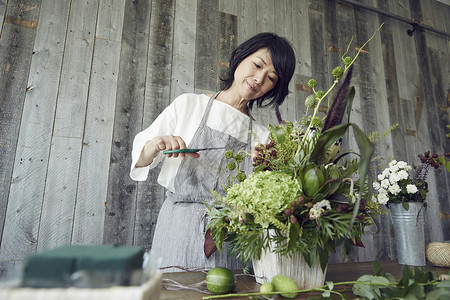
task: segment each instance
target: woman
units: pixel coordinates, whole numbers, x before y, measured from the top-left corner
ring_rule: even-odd
[[[166,197],[159,214],[152,245],[152,257],[160,258],[163,271],[180,271],[176,268],[167,268],[173,266],[192,269],[197,268],[211,268],[217,266],[232,268],[242,268],[236,258],[227,256],[227,251],[217,252],[207,258],[203,252],[205,237],[206,218],[204,202],[210,202],[212,197],[211,190],[225,195],[222,184],[226,182],[227,173],[224,152],[231,149],[236,154],[240,149],[251,153],[253,148],[259,143],[268,141],[268,132],[263,126],[256,123],[250,115],[250,111],[255,101],[258,107],[272,105],[276,107],[282,104],[288,93],[288,86],[294,72],[295,64],[294,52],[288,41],[272,33],[262,33],[253,37],[236,48],[232,53],[224,89],[211,96],[191,94],[183,94],[164,110],[150,126],[135,137],[132,154],[131,177],[135,180],[146,181],[149,168],[155,167],[164,157],[162,151],[189,148],[223,147],[223,149],[184,154],[167,154],[157,181],[167,189]],[[247,157],[244,170],[251,172],[251,160]]]

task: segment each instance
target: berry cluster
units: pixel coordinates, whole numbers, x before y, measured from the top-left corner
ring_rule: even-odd
[[[439,157],[439,155],[435,154],[431,154],[430,151],[427,151],[423,154],[419,154],[418,156],[420,159],[421,163],[430,165],[432,167],[436,169],[439,169],[441,165],[442,166],[443,166],[445,162],[445,158]],[[444,157],[450,157],[450,153],[446,153],[445,152]],[[438,170],[439,173],[441,170]]]
[[[257,153],[253,158],[253,166],[256,167],[261,165],[265,165],[264,171],[265,170],[272,170],[270,166],[272,160],[276,159],[277,157],[277,150],[273,147],[275,147],[275,143],[276,142],[272,141],[267,144],[260,144],[255,147],[256,153]]]

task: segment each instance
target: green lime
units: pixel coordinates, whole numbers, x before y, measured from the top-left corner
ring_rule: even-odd
[[[279,275],[277,275],[272,278],[272,283],[275,289],[275,291],[280,293],[280,295],[286,298],[294,298],[296,297],[298,293],[294,291],[298,290],[298,286],[296,282],[291,278],[287,276]]]
[[[233,292],[236,286],[236,280],[235,275],[230,269],[222,267],[217,267],[212,269],[207,273],[206,277],[206,281],[207,289],[211,292],[215,294],[223,294]]]
[[[270,293],[274,292],[274,287],[272,283],[270,282],[264,282],[260,287],[260,293],[264,294],[262,295],[270,298],[271,294],[267,294],[265,293]]]

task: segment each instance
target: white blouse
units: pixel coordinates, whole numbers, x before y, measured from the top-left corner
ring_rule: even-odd
[[[156,167],[158,163],[164,160],[158,179],[158,183],[166,188],[170,191],[174,191],[174,182],[181,160],[180,158],[168,158],[160,152],[149,166],[139,168],[135,167],[145,143],[155,137],[159,136],[170,135],[179,136],[189,145],[200,123],[210,97],[203,94],[183,94],[176,98],[156,119],[148,128],[137,134],[133,142],[132,161],[130,175],[133,180],[139,181],[143,181],[147,180],[149,169]],[[246,143],[248,139],[248,133],[249,117],[233,107],[221,101],[215,100],[211,108],[206,124],[213,129],[229,134],[237,139]],[[269,131],[263,126],[253,121],[252,128],[252,150],[258,143],[267,143],[269,136]],[[185,159],[195,159],[188,156]]]

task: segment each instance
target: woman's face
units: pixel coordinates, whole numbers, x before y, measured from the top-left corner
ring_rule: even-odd
[[[241,97],[247,100],[252,100],[262,96],[274,88],[278,80],[278,76],[272,63],[270,52],[265,48],[263,48],[246,57],[244,60],[242,60],[236,69],[234,75],[234,80],[233,84],[238,90]]]

